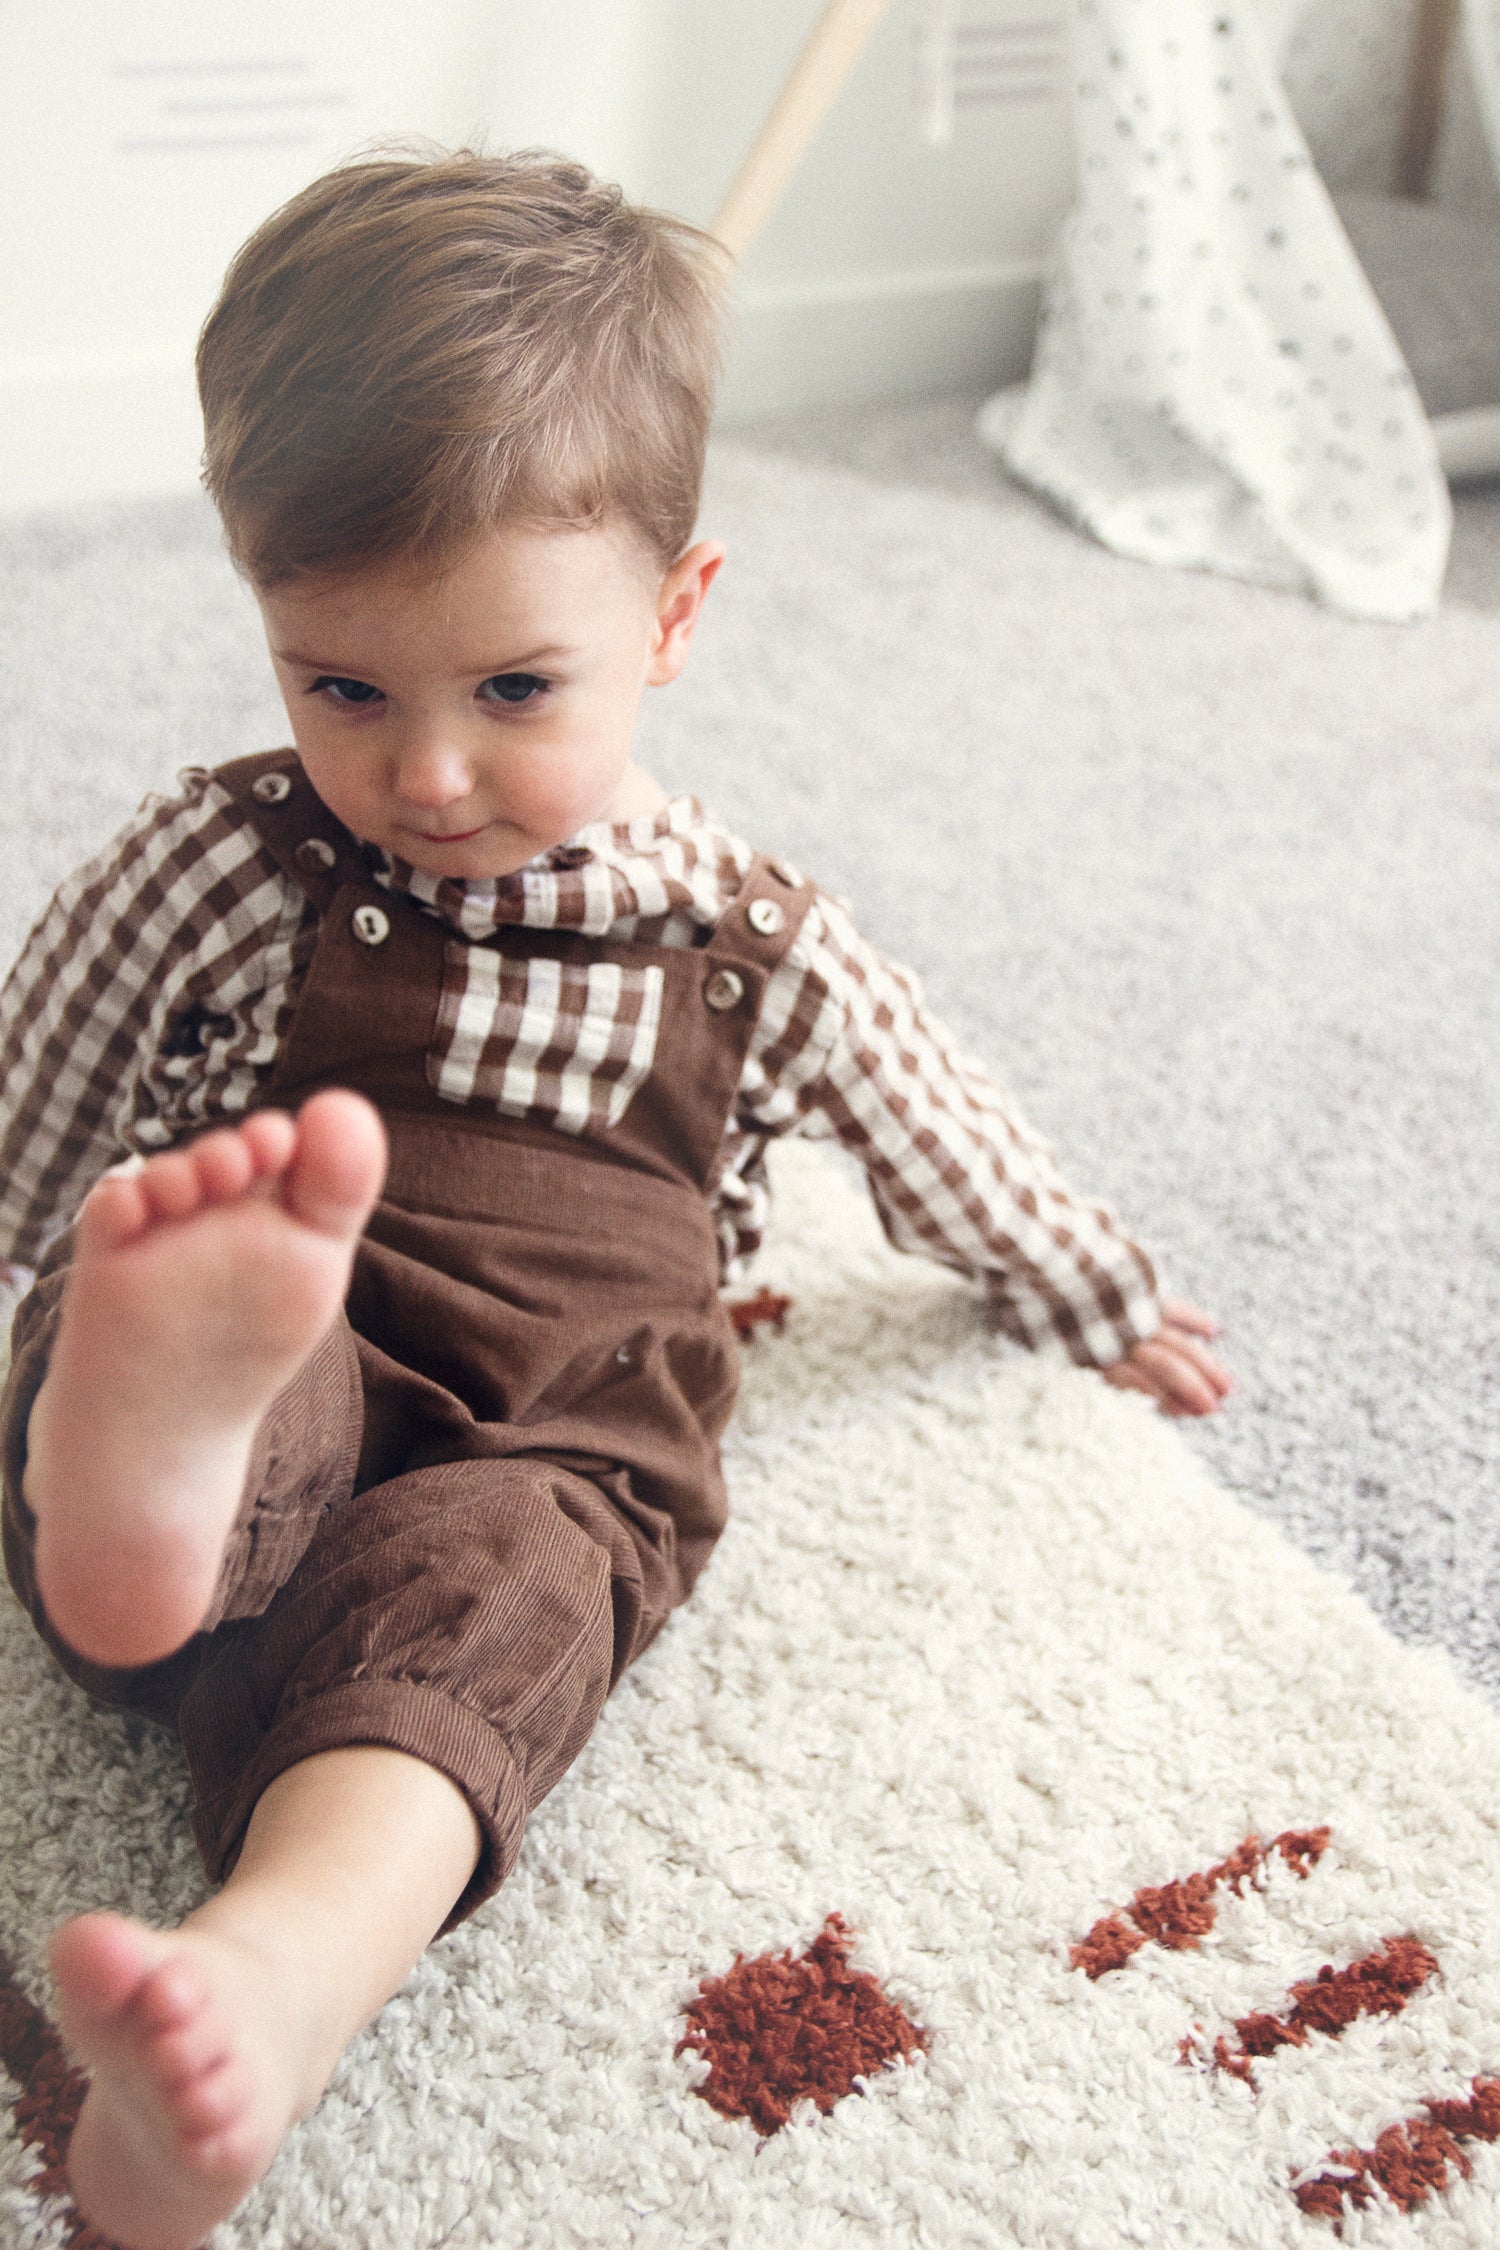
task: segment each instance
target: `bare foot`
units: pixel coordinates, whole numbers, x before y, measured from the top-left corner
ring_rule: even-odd
[[[55,1934],[51,1954],[63,2038],[92,2078],[67,2156],[75,2202],[86,2219],[124,2250],[190,2250],[241,2202],[269,2164],[288,2126],[316,2102],[325,2072],[307,2082],[294,1995],[252,1947],[218,1933],[156,1932],[114,1914],[83,1915]]]
[[[239,1509],[251,1448],[262,1414],[331,1326],[344,1296],[355,1246],[384,1177],[385,1136],[374,1108],[354,1093],[334,1089],[312,1097],[295,1119],[270,1110],[149,1161],[134,1177],[105,1180],[86,1199],[49,1371],[32,1410],[24,1494],[37,1518],[36,1580],[50,1619],[77,1653],[102,1666],[139,1666],[167,1656],[195,1632],[211,1602],[225,1543]]]

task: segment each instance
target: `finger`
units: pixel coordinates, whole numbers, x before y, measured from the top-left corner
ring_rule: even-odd
[[[1116,1388],[1140,1393],[1150,1398],[1162,1413],[1174,1415],[1183,1411],[1174,1405],[1169,1394],[1158,1379],[1135,1367],[1129,1361],[1121,1361],[1102,1371],[1104,1381]]]
[[[1133,1359],[1124,1359],[1101,1371],[1103,1380],[1112,1387],[1142,1393],[1161,1403],[1162,1391],[1158,1381],[1135,1364]]]
[[[1163,1298],[1162,1311],[1165,1319],[1193,1333],[1205,1336],[1217,1336],[1221,1331],[1221,1323],[1212,1315],[1186,1300],[1174,1298]]]
[[[1152,1386],[1159,1398],[1185,1413],[1199,1415],[1216,1411],[1221,1402],[1221,1394],[1187,1356],[1186,1347],[1179,1347],[1159,1335],[1136,1347],[1133,1358],[1153,1380]]]
[[[1233,1379],[1221,1361],[1200,1342],[1169,1324],[1153,1340],[1174,1351],[1187,1360],[1210,1384],[1220,1396],[1225,1396],[1235,1388]]]

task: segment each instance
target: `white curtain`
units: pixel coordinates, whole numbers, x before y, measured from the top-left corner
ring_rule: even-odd
[[[1354,617],[1420,618],[1437,604],[1452,517],[1431,431],[1388,323],[1342,230],[1282,87],[1277,56],[1296,19],[1296,0],[1072,0],[1080,192],[1055,267],[1031,379],[1023,394],[992,402],[980,425],[1014,470],[1110,547],[1134,557],[1303,589]],[[1469,57],[1491,141],[1500,148],[1500,0],[1465,0]]]

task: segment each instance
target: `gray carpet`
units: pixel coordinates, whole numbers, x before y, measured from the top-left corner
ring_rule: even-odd
[[[736,442],[782,458],[851,469],[884,483],[932,489],[987,501],[993,508],[1038,513],[1041,505],[1008,478],[993,451],[977,436],[975,424],[985,393],[941,396],[857,411],[824,410],[775,419],[735,431]],[[1444,604],[1500,611],[1500,478],[1463,489],[1455,496],[1453,536],[1443,594]]]
[[[1500,1526],[1495,1505],[1497,1286],[1495,721],[1500,635],[1495,496],[1463,501],[1449,608],[1423,628],[1352,625],[1287,596],[1121,562],[1073,535],[1007,483],[967,435],[969,401],[751,433],[720,449],[704,521],[732,550],[684,681],[650,700],[644,754],[670,787],[693,786],[735,824],[849,894],[870,933],[922,971],[931,1001],[1016,1091],[1079,1187],[1106,1197],[1157,1253],[1171,1285],[1218,1312],[1240,1391],[1216,1421],[1179,1425],[1221,1482],[1356,1584],[1398,1634],[1445,1643],[1467,1678],[1500,1696]],[[185,501],[38,520],[0,536],[0,643],[8,688],[0,735],[7,822],[0,844],[0,947],[9,958],[52,884],[178,764],[214,762],[286,738],[251,607],[221,559],[207,510]]]

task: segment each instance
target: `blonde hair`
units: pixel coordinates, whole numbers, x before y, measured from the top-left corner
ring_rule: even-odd
[[[205,426],[203,481],[221,514],[234,564],[259,588],[399,558],[439,570],[502,520],[585,527],[621,515],[667,566],[691,541],[718,364],[724,254],[710,236],[668,214],[626,203],[620,190],[546,150],[503,156],[409,147],[367,153],[317,179],[270,217],[236,254],[198,342],[197,373]]]

